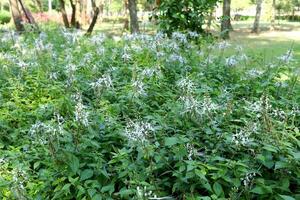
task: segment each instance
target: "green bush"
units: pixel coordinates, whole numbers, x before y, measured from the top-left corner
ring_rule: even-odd
[[[9,12],[3,11],[1,12],[0,13],[0,24],[5,24],[10,22],[11,18],[11,14]]]
[[[127,20],[129,20],[125,17],[105,17],[101,20],[104,22],[111,23],[123,23]]]
[[[235,15],[234,18],[235,21],[243,21],[254,20],[255,17],[253,16],[237,15]]]
[[[67,32],[63,29],[44,30],[38,35],[31,33],[19,35],[11,33],[2,33],[0,47],[0,199],[152,199],[156,196],[164,199],[211,200],[233,199],[246,200],[253,199],[264,200],[300,199],[300,132],[300,94],[299,71],[290,51],[269,63],[260,55],[246,55],[241,47],[231,46],[225,42],[206,44],[204,39],[192,33],[186,35],[176,32],[170,39],[161,34],[150,35],[131,35],[121,38],[109,39],[100,34],[90,38],[81,36],[81,32]]]
[[[175,0],[168,0],[164,1],[161,1],[161,3],[156,9],[151,18],[156,20],[158,24],[160,30],[166,33],[170,36],[173,31],[187,31],[185,30],[201,33],[205,32],[202,26],[204,25],[206,17],[209,15],[210,11],[214,9],[216,5],[219,0],[185,0],[181,1]]]
[[[300,20],[300,16],[298,15],[293,15],[295,16],[291,15],[288,15],[284,16],[276,16],[276,20],[286,20],[292,22],[299,22]]]

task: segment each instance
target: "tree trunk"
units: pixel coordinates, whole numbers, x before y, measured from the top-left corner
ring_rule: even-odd
[[[22,16],[18,6],[18,0],[9,0],[10,5],[12,14],[12,17],[17,31],[23,31],[25,30],[23,24]]]
[[[128,6],[130,18],[130,29],[131,33],[137,33],[139,32],[139,28],[137,12],[137,7],[136,0],[128,0]]]
[[[22,1],[23,0],[18,0],[20,5],[21,5],[21,8],[23,12],[24,13],[26,18],[29,23],[37,27],[37,25],[31,13],[25,6]]]
[[[223,18],[221,23],[221,27],[222,37],[224,39],[229,39],[230,37],[229,33],[232,29],[231,22],[231,13],[230,15],[231,7],[231,0],[224,0],[223,3]]]
[[[43,12],[43,6],[41,0],[36,0],[37,7],[38,7],[40,12]]]
[[[85,25],[86,23],[87,25],[87,0],[82,0],[81,7],[81,23]]]
[[[100,11],[99,7],[97,7],[94,1],[95,0],[92,0],[92,4],[94,12],[93,18],[91,23],[86,33],[86,35],[88,35],[92,34],[93,30],[98,18]]]
[[[70,2],[72,10],[71,21],[71,25],[72,27],[76,27],[77,26],[76,21],[76,1],[74,4],[73,0],[70,0]]]
[[[124,26],[124,30],[129,30],[129,26],[128,13],[128,8],[129,10],[128,5],[128,1],[126,0],[124,0],[124,13],[125,17]]]
[[[212,9],[209,14],[209,16],[207,24],[207,31],[209,32],[211,29],[212,19],[213,21],[214,17],[213,15],[215,11],[216,10]]]
[[[264,0],[257,0],[256,13],[254,24],[253,23],[252,33],[258,33],[259,31],[259,26],[261,14],[262,6],[262,1]]]
[[[48,12],[51,13],[52,11],[52,0],[48,0]]]
[[[276,16],[276,0],[273,0],[272,3],[272,9],[271,24],[271,28],[269,29],[274,30],[275,30],[275,26]]]
[[[60,10],[62,14],[63,22],[66,28],[69,28],[70,26],[67,14],[65,7],[65,3],[64,0],[59,0],[60,4]]]

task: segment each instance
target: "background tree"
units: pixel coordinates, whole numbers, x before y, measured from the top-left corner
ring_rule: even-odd
[[[231,19],[231,0],[223,0],[223,14],[221,22],[221,35],[223,39],[229,39],[230,35],[229,34],[230,30],[232,30]]]
[[[100,8],[97,6],[96,5],[95,0],[91,0],[93,11],[93,17],[90,25],[86,33],[86,35],[90,35],[92,32],[96,23],[100,12]]]
[[[272,11],[271,22],[271,30],[275,30],[275,26],[276,14],[276,0],[272,0],[272,9],[271,13]]]
[[[22,16],[19,8],[18,1],[19,0],[9,0],[10,5],[11,7],[11,11],[14,23],[17,31],[24,31],[25,29],[23,23]]]
[[[63,0],[59,0],[60,4],[60,11],[62,15],[63,21],[65,28],[69,28],[70,26],[67,14],[65,7],[65,1]]]
[[[194,31],[200,33],[205,33],[203,26],[205,24],[207,16],[211,13],[210,12],[216,5],[219,0],[184,0],[180,1],[176,0],[169,0],[159,1],[156,2],[158,6],[157,6],[151,18],[156,20],[158,24],[158,28],[162,31],[170,35],[175,31]]]
[[[139,32],[139,28],[137,12],[137,4],[136,0],[128,0],[128,6],[130,18],[130,29],[131,33],[137,33]]]
[[[255,19],[252,30],[253,33],[258,33],[259,31],[259,27],[260,19],[261,15],[262,5],[263,0],[257,0],[256,10],[256,14]]]

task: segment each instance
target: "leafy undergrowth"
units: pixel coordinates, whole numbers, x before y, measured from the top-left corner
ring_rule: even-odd
[[[1,34],[0,71],[0,199],[187,199],[191,200],[228,199],[264,199],[289,200],[300,198],[300,144],[299,140],[300,112],[299,108],[300,98],[299,70],[295,66],[291,51],[267,64],[260,56],[244,55],[242,47],[236,47],[235,54],[228,57],[223,54],[230,45],[224,42],[210,44],[194,33],[183,35],[175,32],[170,40],[160,33],[153,36],[141,35],[131,35],[120,38],[107,38],[101,34],[86,38],[79,32],[69,32],[62,29],[46,30],[38,35],[29,33],[19,36],[9,32]]]

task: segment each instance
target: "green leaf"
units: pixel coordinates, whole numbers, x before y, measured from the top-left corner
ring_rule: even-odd
[[[92,200],[102,200],[102,196],[99,194],[95,194],[97,195],[93,196]]]
[[[91,199],[92,197],[93,199],[94,194],[97,192],[96,189],[88,189],[88,193]]]
[[[112,184],[102,187],[101,191],[102,193],[109,192],[110,195],[114,192],[115,188],[114,189],[114,184]]]
[[[93,175],[93,170],[89,169],[85,169],[87,170],[82,171],[80,175],[80,179],[81,181],[86,180],[92,177]]]
[[[264,194],[267,194],[272,193],[272,188],[268,186],[264,186],[259,185],[255,186],[255,188],[253,188],[250,192],[257,194],[262,194],[260,195]]]
[[[69,165],[73,173],[76,173],[78,171],[79,167],[79,159],[74,155],[70,155],[70,158]]]
[[[63,193],[70,193],[70,188],[71,184],[69,183],[67,184],[65,184],[61,190],[65,192]]]
[[[300,152],[295,152],[297,153],[292,153],[293,157],[297,160],[299,161],[300,159]]]
[[[251,192],[257,194],[265,194],[265,193],[264,189],[260,186],[254,186],[256,187],[252,189]]]
[[[165,146],[172,146],[179,143],[179,139],[176,137],[168,137],[166,138],[165,139]]]
[[[282,161],[277,161],[275,164],[275,170],[278,169],[280,169],[288,167],[290,165],[286,162]]]
[[[284,195],[279,195],[279,197],[280,197],[284,200],[296,200],[296,199],[290,196]]]
[[[217,182],[215,182],[213,186],[213,189],[215,193],[218,197],[222,195],[223,194],[223,190],[221,184],[220,184]]]

